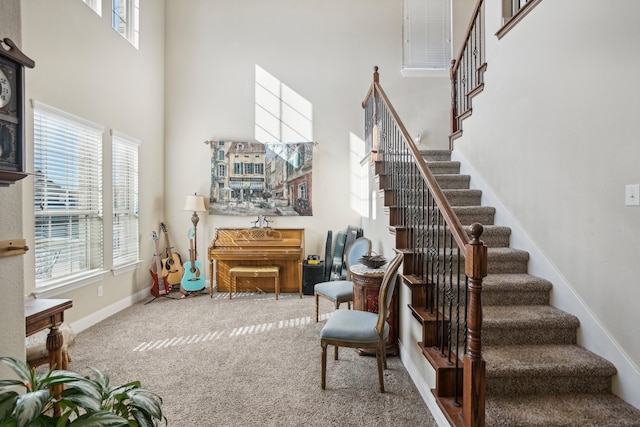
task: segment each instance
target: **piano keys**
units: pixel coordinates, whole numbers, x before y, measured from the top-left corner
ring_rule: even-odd
[[[287,293],[293,293],[298,292],[302,299],[302,268],[304,260],[304,229],[241,228],[220,228],[215,230],[215,234],[208,251],[210,286],[210,294],[213,295],[214,275],[214,260],[216,263],[215,278],[219,292],[230,292],[229,269],[236,266],[280,266],[280,292]],[[270,291],[273,287],[273,279],[256,277],[238,279],[238,291],[246,291],[253,292],[257,290]]]

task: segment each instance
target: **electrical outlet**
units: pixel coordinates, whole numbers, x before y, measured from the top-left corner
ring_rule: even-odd
[[[103,295],[103,286],[101,285],[100,284],[97,288],[97,295],[98,297],[102,297]]]
[[[640,206],[640,184],[628,184],[625,188],[625,206]]]

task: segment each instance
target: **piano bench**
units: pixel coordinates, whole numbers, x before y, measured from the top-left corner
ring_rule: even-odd
[[[229,268],[229,299],[232,299],[232,293],[237,291],[237,277],[274,277],[276,300],[278,300],[280,289],[279,277],[280,267],[276,266],[237,266]]]

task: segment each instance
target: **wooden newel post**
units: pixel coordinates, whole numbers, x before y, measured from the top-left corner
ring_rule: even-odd
[[[463,392],[463,414],[465,427],[485,427],[485,362],[482,357],[482,341],[481,337],[482,323],[482,282],[487,273],[487,248],[480,239],[483,229],[482,225],[475,223],[470,226],[472,240],[465,247],[465,272],[469,279],[469,289],[467,305],[468,317],[467,351],[464,357]]]

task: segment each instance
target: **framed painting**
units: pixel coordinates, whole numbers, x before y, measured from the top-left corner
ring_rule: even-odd
[[[312,172],[313,142],[289,143],[270,143],[223,141],[209,141],[211,152],[211,171],[210,204],[209,213],[219,215],[254,216],[312,216]]]

